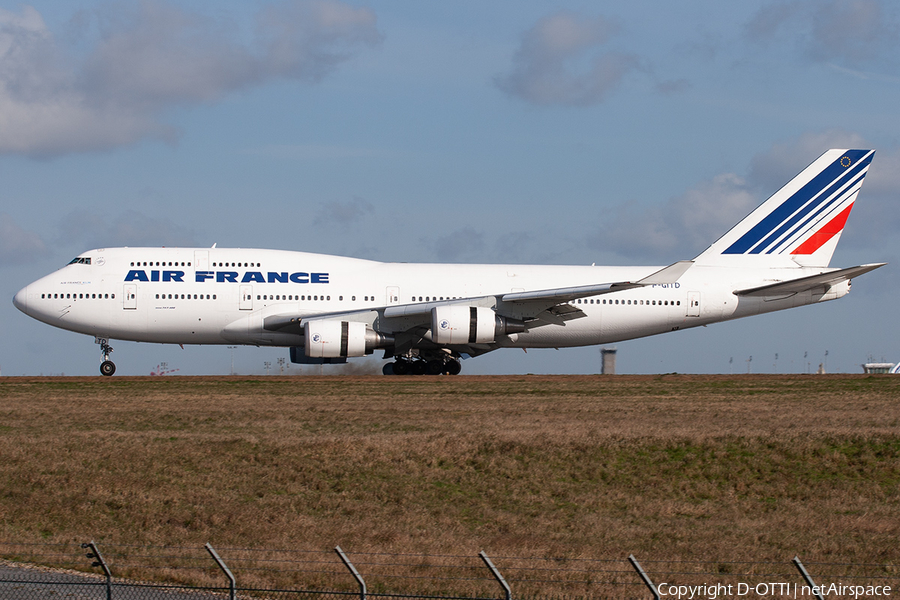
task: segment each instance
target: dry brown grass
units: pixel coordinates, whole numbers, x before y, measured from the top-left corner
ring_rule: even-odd
[[[500,377],[2,378],[0,391],[0,539],[13,542],[95,540],[109,544],[327,549],[339,543],[346,551],[474,555],[484,548],[491,555],[621,558],[627,555],[668,560],[787,560],[796,554],[822,562],[898,563],[900,549],[900,377],[877,376],[668,376]]]

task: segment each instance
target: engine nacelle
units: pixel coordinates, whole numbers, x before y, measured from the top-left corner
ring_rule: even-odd
[[[343,364],[347,362],[347,358],[329,357],[331,358],[316,357],[318,358],[308,357],[305,353],[305,347],[301,346],[292,346],[289,352],[291,362],[295,364],[317,365],[326,364]]]
[[[366,323],[342,321],[336,319],[308,320],[303,324],[305,341],[304,349],[307,357],[314,358],[360,357],[371,353],[376,348],[393,343],[393,338],[378,333],[368,327]]]
[[[521,332],[526,330],[523,322],[499,316],[491,308],[454,305],[432,307],[432,341],[439,344],[450,345],[462,345],[476,343],[491,343],[495,341],[497,335]]]

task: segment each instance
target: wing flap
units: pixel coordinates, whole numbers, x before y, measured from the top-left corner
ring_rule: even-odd
[[[843,282],[857,276],[871,271],[885,265],[887,263],[873,263],[819,274],[747,289],[737,290],[732,293],[739,296],[773,296],[799,293],[822,286],[828,286]]]

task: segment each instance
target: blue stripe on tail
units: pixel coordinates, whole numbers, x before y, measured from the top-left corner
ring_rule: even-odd
[[[810,211],[826,200],[836,189],[869,164],[873,156],[869,156],[867,160],[859,162],[868,152],[867,150],[849,150],[822,171],[725,250],[722,254],[742,254],[746,253],[757,254]],[[798,210],[819,194],[819,200],[807,207],[801,214],[791,218]],[[827,193],[822,193],[826,187],[830,188]],[[846,158],[850,158],[850,164],[846,164]],[[841,181],[834,183],[839,177]],[[853,168],[848,170],[852,164]],[[765,243],[760,243],[765,239]]]

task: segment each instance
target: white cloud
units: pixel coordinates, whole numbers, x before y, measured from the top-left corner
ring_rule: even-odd
[[[362,221],[367,217],[374,213],[374,206],[366,200],[357,197],[345,202],[335,201],[322,204],[319,209],[314,220],[314,224],[318,225],[329,224],[335,224],[339,226],[347,226]]]
[[[775,144],[752,159],[746,177],[731,173],[724,173],[697,184],[683,194],[659,205],[643,205],[636,202],[625,202],[606,214],[597,231],[586,241],[590,247],[614,252],[630,259],[651,259],[662,262],[694,257],[829,148],[871,148],[870,144],[859,134],[841,130],[829,130],[804,134],[795,139]],[[877,151],[851,218],[856,233],[848,245],[884,248],[890,246],[900,225],[900,211],[896,211],[896,199],[900,192],[900,150]]]
[[[869,144],[858,134],[839,129],[831,129],[820,132],[808,132],[792,140],[776,143],[767,151],[756,156],[752,160],[749,178],[754,185],[771,193],[778,189],[827,150],[833,148],[870,148]]]
[[[363,48],[380,42],[374,12],[365,8],[355,8],[335,0],[297,0],[264,8],[258,14],[253,43],[241,43],[235,27],[191,13],[161,0],[146,0],[135,7],[116,5],[106,12],[93,15],[100,29],[99,39],[81,55],[50,31],[37,11],[27,6],[18,14],[0,9],[0,153],[47,157],[74,152],[106,150],[152,137],[174,143],[179,132],[163,120],[164,112],[172,107],[214,102],[229,93],[279,79],[316,83]]]
[[[797,45],[799,51],[811,61],[821,63],[833,62],[853,66],[893,63],[900,40],[897,21],[881,0],[801,0],[792,2],[778,2],[763,6],[745,26],[745,33],[748,39],[759,44],[768,44],[778,41]]]
[[[524,34],[521,44],[514,57],[512,72],[497,77],[495,81],[499,88],[509,94],[538,105],[568,105],[583,106],[599,103],[616,87],[629,72],[639,68],[639,61],[635,55],[599,50],[617,30],[611,22],[600,17],[593,18],[564,11],[540,19],[534,27]]]
[[[731,173],[716,175],[712,180],[700,183],[679,196],[657,206],[642,206],[634,202],[627,202],[616,208],[612,219],[604,219],[597,232],[588,241],[589,247],[616,252],[625,257],[666,262],[693,258],[745,216],[759,203],[759,198],[751,190],[746,179]]]
[[[36,233],[22,229],[9,214],[0,212],[0,265],[14,265],[31,263],[50,254],[48,247]]]
[[[444,236],[437,237],[426,241],[432,247],[434,255],[439,262],[485,262],[481,259],[485,246],[485,235],[471,227],[467,226],[449,233]]]

